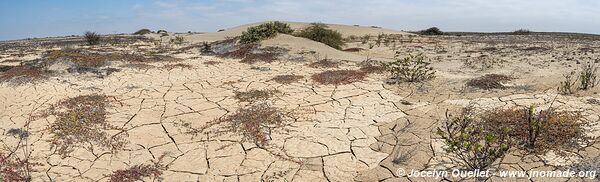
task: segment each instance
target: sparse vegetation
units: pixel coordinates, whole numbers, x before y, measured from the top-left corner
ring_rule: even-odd
[[[100,43],[101,39],[101,35],[95,32],[87,31],[85,32],[84,33],[84,38],[88,45],[96,45]]]
[[[598,66],[595,63],[591,62],[587,62],[583,64],[582,65],[582,70],[579,75],[580,85],[580,89],[583,90],[587,90],[591,88],[595,87],[598,82],[597,77]]]
[[[251,91],[241,92],[235,92],[235,94],[234,98],[235,98],[242,102],[253,102],[258,101],[265,100],[271,97],[275,94],[280,93],[279,91],[275,90],[249,90]]]
[[[290,84],[298,81],[304,78],[304,76],[296,75],[278,75],[271,79],[272,80],[278,83],[283,84]]]
[[[396,54],[396,61],[384,64],[385,69],[391,74],[390,83],[407,82],[423,82],[431,80],[435,78],[435,72],[432,67],[429,67],[430,63],[424,60],[427,58],[421,54],[415,56],[411,55],[407,57],[400,59]]]
[[[593,141],[584,133],[584,125],[579,120],[581,116],[577,112],[563,111],[557,111],[552,108],[537,111],[533,105],[527,108],[496,109],[476,115],[470,108],[466,108],[459,116],[455,117],[447,116],[449,118],[443,127],[438,128],[437,134],[440,135],[445,142],[447,147],[447,152],[454,154],[460,162],[472,169],[485,169],[503,156],[510,148],[514,147],[535,154],[542,154],[550,150],[554,151],[558,154],[564,154],[564,151],[572,150],[576,151],[581,148],[580,144]]]
[[[422,35],[444,35],[444,31],[443,33],[438,27],[433,27],[423,30],[419,31],[418,33]]]
[[[505,135],[509,137],[514,145],[522,149],[535,153],[543,153],[549,150],[570,150],[579,148],[579,142],[584,143],[589,140],[584,131],[584,126],[580,121],[580,114],[575,112],[561,111],[557,111],[551,108],[537,111],[533,105],[527,108],[516,108],[495,110],[484,113],[481,117],[483,121],[480,124],[488,129],[488,131],[499,135]]]
[[[242,34],[240,37],[240,43],[245,44],[251,43],[255,43],[260,41],[274,37],[279,33],[288,34],[292,33],[293,31],[289,26],[288,24],[276,21],[274,22],[270,22],[264,23],[260,25],[248,28],[246,31],[242,32]]]
[[[444,126],[437,129],[437,134],[442,138],[446,145],[446,151],[455,155],[459,162],[471,170],[479,169],[480,170],[486,170],[495,162],[503,157],[510,147],[510,140],[505,136],[490,132],[486,128],[481,126],[475,118],[474,119],[471,112],[467,109],[455,117],[447,116],[447,120],[444,124]]]
[[[577,80],[573,80],[573,76],[575,76],[575,72],[573,71],[568,74],[563,75],[565,80],[560,82],[560,86],[558,87],[558,91],[562,94],[568,95],[569,94],[573,94],[574,92],[575,85]]]
[[[477,78],[471,79],[466,82],[467,86],[482,89],[488,90],[495,89],[505,89],[506,87],[504,84],[508,81],[512,80],[513,78],[512,77],[500,74],[487,74],[485,75]]]
[[[48,113],[50,115],[56,116],[56,121],[51,124],[49,130],[52,136],[51,141],[51,145],[55,152],[64,157],[68,156],[75,148],[87,144],[91,144],[94,146],[103,148],[115,152],[123,147],[126,142],[123,137],[123,132],[111,136],[106,132],[110,130],[121,131],[118,127],[111,125],[107,120],[106,108],[110,106],[109,97],[102,95],[84,95],[64,100],[52,106]],[[90,145],[83,146],[92,147]]]
[[[175,38],[171,39],[170,40],[171,43],[176,45],[180,45],[184,43],[185,41],[185,39],[181,36],[175,36]]]
[[[21,84],[31,83],[36,81],[45,79],[48,77],[48,73],[45,71],[40,70],[40,69],[29,66],[15,66],[2,73],[0,73],[0,82],[6,82],[17,85],[23,85]]]
[[[331,71],[332,70],[312,75],[312,79],[316,82],[322,84],[327,84],[338,85],[349,84],[358,81],[362,80],[366,77],[366,73],[362,71],[354,70],[339,70]]]
[[[239,133],[244,136],[243,141],[250,141],[262,147],[268,145],[268,141],[270,138],[270,134],[274,132],[273,129],[285,126],[286,121],[293,122],[292,116],[288,113],[272,106],[265,102],[256,102],[247,107],[239,109],[231,114],[213,121],[206,127],[203,129],[222,123],[226,124],[221,131],[217,131],[217,133],[230,132]]]
[[[342,36],[342,34],[337,31],[328,29],[327,25],[319,23],[312,23],[310,26],[298,32],[297,36],[306,38],[315,41],[320,42],[336,49],[341,49],[344,44]]]
[[[143,164],[135,165],[127,169],[123,169],[114,171],[110,176],[110,182],[128,182],[143,181],[144,178],[149,178],[155,180],[161,181],[160,177],[162,173],[166,168],[166,166],[162,165],[161,162],[165,155],[161,155],[159,159],[151,164]]]

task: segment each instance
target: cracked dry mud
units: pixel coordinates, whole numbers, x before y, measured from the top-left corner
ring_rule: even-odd
[[[33,84],[15,85],[3,84],[0,90],[0,122],[5,134],[10,128],[27,128],[29,135],[24,146],[29,150],[29,159],[40,163],[31,174],[33,181],[107,181],[112,172],[141,164],[150,164],[162,156],[161,162],[165,167],[161,178],[168,181],[437,181],[458,179],[411,178],[395,173],[398,168],[422,170],[449,169],[456,166],[448,157],[435,130],[445,118],[446,111],[457,111],[468,104],[482,110],[502,107],[535,105],[541,107],[552,105],[560,109],[582,111],[591,136],[598,136],[600,105],[589,100],[598,99],[597,89],[572,96],[559,95],[555,90],[558,80],[568,65],[577,65],[572,62],[547,62],[546,56],[593,45],[598,46],[598,41],[579,43],[564,47],[552,40],[553,44],[534,44],[558,49],[542,53],[523,53],[520,48],[532,47],[529,43],[481,42],[467,38],[404,37],[404,42],[398,49],[406,53],[421,52],[434,59],[433,66],[437,71],[438,78],[428,83],[391,85],[385,84],[386,74],[369,74],[365,80],[343,85],[320,85],[311,80],[311,75],[327,70],[360,69],[351,62],[345,62],[337,68],[311,68],[304,62],[281,60],[269,63],[244,64],[237,60],[200,55],[196,50],[183,53],[168,53],[190,66],[160,68],[174,63],[157,62],[144,69],[125,68],[101,79],[86,74],[62,74]],[[127,142],[124,149],[114,152],[82,143],[65,159],[51,149],[48,128],[57,117],[31,117],[62,100],[88,94],[104,94],[114,99],[108,110],[107,121],[120,129],[106,131],[112,135],[124,131]],[[214,135],[209,132],[190,133],[189,128],[203,128],[216,119],[232,113],[251,104],[235,100],[235,92],[266,89],[280,91],[267,101],[271,106],[291,112],[300,117],[280,128],[274,129],[268,136],[268,145],[260,146],[246,140],[239,133],[227,132]],[[569,157],[558,157],[551,153],[540,155],[512,152],[505,157],[501,168],[522,170],[537,169],[554,169],[600,155],[600,144],[594,144]],[[464,87],[466,80],[492,71],[516,76],[509,89],[488,91]],[[483,54],[482,59],[499,58],[507,61],[499,67],[490,67],[485,69],[462,67],[464,61]],[[297,82],[281,84],[271,80],[277,75],[299,75],[304,77]],[[21,144],[17,136],[3,135],[1,139],[3,147],[9,149]],[[369,53],[383,59],[389,59],[394,51],[384,47],[376,48]],[[504,52],[490,54],[485,52],[469,53],[464,50],[478,50],[492,45],[503,47]],[[505,179],[491,178],[492,181],[519,181],[528,179]],[[10,51],[4,51],[3,61],[13,58]],[[407,154],[411,156],[400,162],[394,162],[398,157]],[[558,181],[576,181],[582,179],[552,179]],[[585,55],[562,55],[579,59]],[[358,47],[366,45],[349,43]],[[597,58],[592,52],[588,57]],[[264,67],[270,69],[250,69]],[[360,51],[358,55],[368,54]]]

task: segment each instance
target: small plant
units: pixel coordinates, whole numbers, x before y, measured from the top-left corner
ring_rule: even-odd
[[[580,89],[583,90],[587,90],[591,88],[595,87],[598,82],[597,77],[598,66],[594,63],[590,62],[587,62],[582,65],[582,70],[579,75],[580,84]]]
[[[382,33],[380,35],[379,33],[376,40],[376,44],[379,48],[380,47],[382,42],[383,42],[384,39],[386,39],[386,35]]]
[[[141,164],[135,165],[127,169],[123,169],[114,171],[110,176],[110,182],[128,182],[143,181],[144,178],[150,178],[155,180],[159,179],[163,172],[166,168],[161,162],[165,155],[161,155],[159,159],[151,164]]]
[[[275,94],[280,93],[279,91],[275,90],[249,90],[251,91],[241,92],[235,92],[235,94],[234,98],[238,99],[239,101],[246,102],[253,102],[263,100],[265,100],[271,97]]]
[[[51,141],[51,147],[61,156],[65,157],[78,146],[84,144],[91,144],[108,149],[113,152],[123,147],[126,142],[123,138],[123,133],[111,136],[105,131],[110,130],[120,130],[118,127],[110,125],[106,120],[107,116],[106,109],[109,105],[109,97],[102,95],[85,95],[64,100],[53,106],[47,114],[53,115],[57,118],[55,122],[51,124],[49,129],[52,136]]]
[[[296,75],[278,75],[271,79],[272,80],[278,83],[283,84],[290,84],[298,81],[304,78],[304,76]]]
[[[84,38],[88,45],[96,45],[100,43],[101,39],[101,35],[95,32],[87,31],[84,34]]]
[[[504,75],[498,74],[487,74],[481,77],[472,79],[467,82],[467,86],[473,87],[476,88],[488,90],[495,89],[504,89],[507,87],[502,84],[513,79],[512,77]]]
[[[175,36],[175,38],[171,39],[170,40],[171,43],[173,44],[180,45],[184,43],[185,39],[181,36]]]
[[[365,72],[356,70],[339,70],[331,71],[332,70],[312,75],[312,79],[316,82],[322,84],[340,85],[353,83],[354,82],[362,80],[366,77],[367,74]]]
[[[577,81],[575,77],[575,80],[573,80],[573,78],[574,74],[575,76],[575,72],[573,71],[568,74],[563,75],[565,80],[560,82],[560,86],[558,87],[558,91],[562,94],[568,95],[569,94],[573,94],[574,92],[575,85]]]
[[[260,25],[248,28],[246,31],[242,32],[242,34],[240,37],[240,43],[245,44],[251,43],[255,43],[263,40],[275,37],[278,33],[289,34],[293,32],[293,29],[290,28],[288,24],[276,21],[274,22],[270,22],[264,23]]]
[[[503,157],[510,147],[509,139],[504,136],[496,134],[488,131],[478,123],[476,119],[472,117],[468,110],[464,110],[458,117],[452,117],[447,115],[447,120],[444,126],[437,129],[437,134],[442,138],[446,145],[446,151],[455,155],[459,162],[465,165],[469,170],[486,170],[495,162]]]
[[[148,29],[141,29],[133,33],[133,35],[143,35],[147,34],[152,33],[152,31]]]
[[[344,44],[342,36],[343,35],[339,32],[334,30],[328,29],[327,25],[320,23],[312,23],[310,26],[300,31],[297,35],[297,36],[306,38],[315,41],[320,42],[329,46],[336,49],[341,49],[341,48]]]
[[[265,102],[256,102],[247,107],[239,109],[231,114],[210,122],[209,124],[200,130],[194,130],[197,131],[202,131],[207,128],[219,124],[223,123],[227,124],[215,133],[233,132],[243,134],[243,141],[250,141],[261,147],[268,145],[268,140],[270,139],[270,135],[274,129],[285,126],[286,121],[293,122],[294,118],[292,118],[290,114],[277,108],[271,106]]]
[[[422,35],[444,35],[444,31],[443,33],[439,28],[435,27],[433,27],[423,30],[419,31],[418,33]]]
[[[432,67],[428,66],[431,64],[429,62],[425,61],[426,57],[421,54],[415,56],[411,55],[400,60],[396,54],[396,61],[384,64],[385,69],[393,76],[390,79],[392,83],[397,83],[402,81],[407,82],[423,82],[431,80],[435,78],[435,72]]]

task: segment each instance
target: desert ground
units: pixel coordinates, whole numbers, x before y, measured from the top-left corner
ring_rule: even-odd
[[[492,170],[564,170],[584,166],[599,168],[600,144],[593,142],[600,133],[600,96],[598,87],[577,89],[567,95],[559,87],[567,74],[580,71],[583,66],[600,62],[600,36],[568,33],[485,34],[477,33],[456,33],[444,35],[422,35],[371,26],[327,25],[343,35],[345,45],[339,50],[319,42],[284,34],[251,45],[240,45],[234,38],[256,23],[207,33],[151,33],[143,35],[105,35],[100,45],[87,45],[81,36],[30,39],[0,42],[0,152],[6,166],[13,166],[13,177],[27,175],[33,181],[117,181],[121,179],[142,179],[146,181],[472,181],[597,181],[593,178],[502,178],[495,176],[484,179],[452,177],[443,178],[409,177],[398,170],[451,170],[465,167],[453,153],[448,151],[443,138],[436,133],[452,115],[457,115],[466,107],[481,113],[504,108],[533,108],[575,112],[587,141],[580,141],[576,147],[551,148],[540,152],[531,152],[513,146],[501,159],[494,162]],[[436,78],[422,82],[390,82],[390,74],[375,63],[385,63],[416,54],[424,54]],[[347,79],[340,81],[330,77],[337,71],[347,73]],[[302,29],[310,24],[289,22],[292,29]],[[494,75],[503,78],[498,83],[486,75]]]

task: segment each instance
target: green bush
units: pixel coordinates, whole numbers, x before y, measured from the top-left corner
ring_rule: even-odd
[[[455,155],[457,160],[471,170],[479,169],[480,170],[487,170],[494,162],[503,157],[510,147],[510,141],[505,136],[487,131],[485,127],[482,127],[467,109],[458,116],[453,118],[449,116],[444,126],[437,129],[437,133],[443,140],[447,146],[446,151]]]
[[[423,82],[431,80],[435,78],[435,70],[431,67],[429,62],[425,61],[426,57],[421,54],[415,56],[411,55],[407,57],[401,59],[400,60],[396,54],[396,61],[384,64],[384,68],[393,76],[389,79],[391,83],[406,82]]]
[[[288,24],[276,21],[274,22],[270,22],[264,23],[260,25],[252,27],[249,27],[246,31],[242,32],[242,34],[240,37],[240,43],[244,44],[257,42],[274,37],[279,33],[289,34],[293,32],[293,31]]]
[[[152,31],[148,29],[141,29],[133,33],[133,35],[144,35],[150,33],[152,33]]]
[[[438,28],[436,27],[432,27],[424,30],[419,31],[419,34],[424,35],[442,35],[445,33],[443,32]]]
[[[327,45],[336,49],[341,49],[341,48],[344,44],[342,36],[342,34],[337,31],[329,29],[327,29],[327,26],[323,24],[319,23],[313,23],[308,27],[304,29],[297,34],[297,36],[302,37],[326,44]]]

